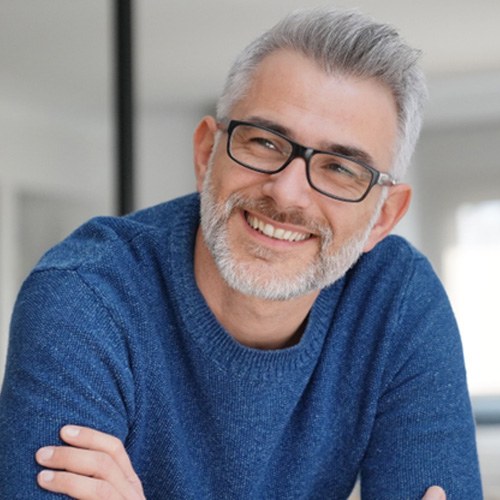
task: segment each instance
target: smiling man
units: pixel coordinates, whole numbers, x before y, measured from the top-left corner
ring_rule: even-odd
[[[369,250],[388,233],[407,208],[410,190],[407,185],[392,186],[388,196],[371,180],[380,174],[367,164],[390,168],[397,138],[397,107],[389,89],[375,80],[325,72],[314,60],[289,49],[274,50],[258,65],[246,94],[231,109],[229,117],[221,116],[219,122],[209,116],[202,121],[195,133],[196,170],[201,199],[201,225],[195,248],[195,272],[197,283],[210,307],[223,326],[245,345],[278,348],[289,344],[308,314],[321,289],[337,281],[352,265],[363,251]],[[308,150],[294,141],[313,146]]]
[[[122,218],[99,218],[85,225],[44,257],[23,286],[13,317],[7,374],[0,402],[0,492],[7,498],[45,498],[47,491],[62,492],[77,498],[136,498],[346,499],[360,475],[364,499],[421,498],[432,484],[442,487],[451,498],[481,499],[473,423],[458,332],[445,293],[426,259],[401,238],[388,235],[408,208],[411,190],[401,180],[417,140],[426,92],[415,51],[404,44],[395,31],[356,12],[317,10],[295,12],[250,45],[234,63],[218,106],[217,118],[203,117],[194,134],[194,156],[198,193]],[[35,485],[34,452],[43,469]],[[426,498],[439,498],[443,491],[432,487]],[[53,446],[62,426],[61,437],[67,446]]]

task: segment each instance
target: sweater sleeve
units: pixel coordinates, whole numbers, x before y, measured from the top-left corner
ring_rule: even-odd
[[[399,320],[388,356],[382,391],[369,447],[361,471],[363,499],[421,499],[428,486],[439,485],[445,489],[448,500],[481,499],[482,495],[475,439],[475,429],[467,387],[461,342],[454,317],[444,290],[425,259],[417,259],[416,269],[403,295],[400,306]]]
[[[19,499],[51,498],[51,494],[39,488],[36,483],[36,474],[40,469],[34,459],[35,451],[42,446],[59,443],[58,430],[65,424],[87,425],[126,439],[129,421],[133,413],[133,383],[126,343],[120,335],[120,330],[100,298],[76,271],[58,270],[43,270],[34,272],[24,284],[17,301],[12,320],[6,372],[0,400],[0,498]]]

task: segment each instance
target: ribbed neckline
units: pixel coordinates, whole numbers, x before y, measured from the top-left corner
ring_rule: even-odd
[[[331,323],[342,285],[342,280],[322,291],[312,307],[304,334],[298,345],[278,350],[262,350],[246,347],[234,340],[221,326],[207,305],[196,284],[194,276],[193,253],[196,232],[199,221],[199,199],[197,195],[192,195],[176,201],[180,205],[175,209],[176,216],[169,234],[168,251],[169,282],[173,288],[177,311],[185,328],[184,333],[197,344],[198,348],[222,370],[231,372],[236,376],[262,380],[284,376],[290,371],[305,369],[317,359]]]

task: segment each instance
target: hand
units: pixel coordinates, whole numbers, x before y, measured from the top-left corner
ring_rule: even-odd
[[[446,495],[444,490],[440,487],[436,486],[431,486],[426,492],[422,500],[446,500]]]
[[[66,426],[61,429],[60,438],[71,446],[50,446],[39,449],[36,454],[36,461],[47,469],[38,474],[37,479],[39,486],[53,492],[62,493],[81,500],[101,499],[105,498],[109,500],[145,500],[142,485],[130,462],[128,455],[119,439],[110,435],[86,427]]]

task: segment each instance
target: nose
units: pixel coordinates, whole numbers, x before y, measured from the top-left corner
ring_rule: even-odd
[[[284,170],[274,174],[268,175],[265,183],[263,186],[263,194],[270,197],[275,201],[277,205],[283,209],[300,208],[306,208],[311,202],[312,189],[307,181],[306,172],[306,164],[303,158],[297,157],[288,164]]]

